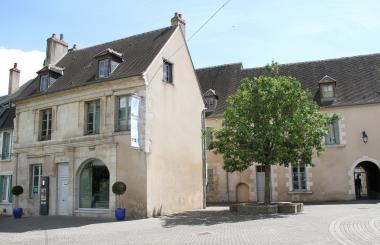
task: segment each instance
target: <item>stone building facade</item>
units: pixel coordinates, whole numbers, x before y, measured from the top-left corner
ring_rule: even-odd
[[[183,210],[203,207],[203,173],[201,127],[201,118],[203,107],[203,101],[196,75],[184,36],[184,27],[185,23],[180,15],[176,14],[172,19],[172,23],[169,27],[82,49],[69,49],[62,36],[58,39],[54,35],[47,40],[47,53],[44,67],[39,71],[37,76],[17,98],[14,141],[16,183],[24,187],[25,193],[19,197],[19,205],[27,215],[40,215],[40,203],[45,194],[41,186],[47,176],[49,182],[48,195],[48,210],[50,215],[111,216],[115,208],[120,206],[127,208],[127,216],[154,216]],[[127,192],[117,200],[111,189],[115,181],[123,181],[127,186]]]
[[[359,176],[362,186],[362,198],[380,198],[380,153],[377,148],[380,143],[380,136],[378,132],[378,122],[380,118],[380,92],[379,79],[380,55],[376,54],[337,59],[280,65],[280,74],[292,76],[298,79],[304,88],[310,91],[312,99],[319,103],[323,113],[336,113],[341,116],[339,122],[333,125],[329,125],[329,134],[325,140],[325,150],[322,154],[313,156],[314,167],[299,167],[295,166],[285,167],[276,166],[272,167],[271,180],[271,196],[273,201],[327,201],[356,200],[355,183],[355,178]],[[227,173],[222,168],[224,158],[208,151],[208,168],[207,202],[228,202],[263,201],[264,195],[264,169],[260,166],[255,165],[243,172]],[[226,106],[226,98],[238,88],[241,80],[246,77],[251,78],[263,75],[269,75],[264,68],[243,69],[242,63],[238,63],[200,69],[196,70],[205,98],[208,115],[206,122],[206,127],[219,128],[223,127],[223,113]],[[209,91],[213,91],[211,97]]]

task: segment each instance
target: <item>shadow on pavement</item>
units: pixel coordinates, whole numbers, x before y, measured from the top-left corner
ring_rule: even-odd
[[[24,217],[20,219],[15,219],[10,216],[0,216],[0,234],[5,232],[8,233],[20,233],[29,231],[44,230],[58,229],[63,228],[78,227],[93,224],[114,222],[116,221],[112,219],[98,218],[79,217],[71,216],[42,216]]]
[[[234,223],[248,221],[266,219],[275,219],[288,217],[288,215],[282,215],[278,214],[274,215],[261,215],[239,214],[231,212],[227,209],[216,210],[210,209],[204,210],[189,211],[175,214],[162,217],[160,220],[163,227],[168,228],[183,225],[214,225],[222,223]]]

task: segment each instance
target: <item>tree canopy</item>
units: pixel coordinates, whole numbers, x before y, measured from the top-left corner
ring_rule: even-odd
[[[269,202],[270,165],[282,165],[287,166],[291,164],[312,165],[312,156],[314,152],[321,152],[323,148],[323,138],[327,133],[327,124],[329,120],[336,120],[332,117],[321,114],[318,104],[311,100],[310,93],[303,89],[300,84],[294,77],[278,75],[278,65],[274,63],[268,69],[272,75],[243,79],[237,91],[227,99],[227,107],[224,114],[224,127],[212,132],[213,138],[209,146],[210,150],[223,155],[224,159],[223,168],[228,172],[243,171],[255,163],[266,167],[266,188],[265,203]]]

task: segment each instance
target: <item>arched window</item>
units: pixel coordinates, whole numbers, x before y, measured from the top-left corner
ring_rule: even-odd
[[[109,172],[107,167],[102,161],[98,160],[92,160],[85,164],[79,175],[79,208],[109,208]]]

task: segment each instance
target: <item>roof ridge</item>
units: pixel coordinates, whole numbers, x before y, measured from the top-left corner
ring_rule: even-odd
[[[287,63],[283,64],[280,63],[279,66],[286,66],[302,64],[315,63],[332,61],[336,61],[340,60],[356,58],[360,58],[372,56],[380,56],[380,53],[373,53],[371,54],[365,54],[350,56],[345,56],[337,58],[320,59],[316,60],[304,61]],[[243,71],[245,70],[260,69],[267,67],[265,66],[257,66],[259,67],[244,68]]]
[[[197,67],[196,71],[201,70],[216,68],[221,67],[236,65],[241,65],[242,67],[242,62],[237,62],[233,63],[219,65],[211,66],[208,67],[198,68]]]
[[[102,43],[96,44],[92,46],[87,47],[74,50],[70,52],[67,53],[73,53],[81,51],[92,48],[103,45],[110,44],[124,40],[134,37],[136,37],[148,34],[155,32],[157,32],[162,31],[166,29],[170,29],[174,27],[175,26],[168,26],[166,27],[149,31],[137,34],[132,35],[127,37],[121,38],[115,40]]]

